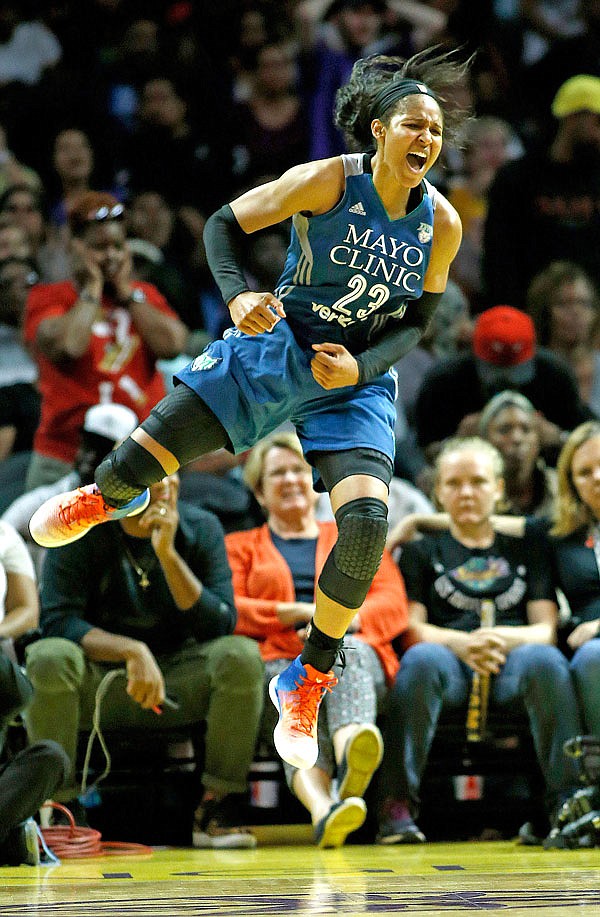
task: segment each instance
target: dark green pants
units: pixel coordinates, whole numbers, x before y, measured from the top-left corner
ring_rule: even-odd
[[[262,709],[264,669],[256,641],[233,634],[201,644],[189,643],[176,653],[156,658],[165,679],[167,694],[177,698],[180,705],[178,711],[165,707],[161,716],[140,707],[126,692],[126,677],[117,677],[110,685],[101,703],[101,728],[162,729],[206,722],[204,787],[221,793],[244,792],[247,785],[247,775],[253,758]],[[123,664],[103,664],[90,661],[77,644],[62,638],[45,638],[29,646],[26,653],[27,674],[34,686],[34,695],[24,715],[30,741],[53,739],[64,748],[71,762],[71,772],[67,784],[56,795],[57,799],[70,799],[79,792],[74,779],[78,731],[91,729],[97,689],[106,673],[115,668],[124,668]]]

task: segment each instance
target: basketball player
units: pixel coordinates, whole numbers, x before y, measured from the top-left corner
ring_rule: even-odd
[[[318,488],[329,491],[339,536],[317,584],[315,612],[302,654],[270,684],[270,694],[280,714],[274,741],[281,757],[298,768],[311,768],[317,757],[316,723],[320,700],[337,682],[331,671],[348,626],[362,604],[380,562],[386,538],[388,486],[393,472],[395,375],[388,369],[421,339],[446,284],[450,265],[461,242],[461,226],[457,213],[424,177],[440,156],[443,134],[453,136],[467,114],[453,99],[455,89],[466,79],[469,66],[446,54],[425,51],[408,60],[380,55],[358,61],[336,100],[335,120],[357,152],[293,167],[276,180],[249,191],[212,215],[205,228],[205,243],[209,264],[235,325],[176,376],[176,389],[157,405],[148,419],[96,469],[96,484],[52,499],[33,516],[29,527],[36,542],[52,548],[82,536],[92,525],[144,510],[149,485],[205,453],[223,447],[240,453],[288,419],[294,423]],[[286,262],[275,292],[249,292],[240,255],[244,236],[292,217],[292,231]]]

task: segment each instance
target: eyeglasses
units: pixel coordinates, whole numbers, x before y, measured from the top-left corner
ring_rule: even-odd
[[[124,206],[120,203],[110,207],[105,205],[95,210],[88,212],[86,219],[91,222],[93,221],[100,222],[108,220],[115,220],[122,219],[124,214]]]

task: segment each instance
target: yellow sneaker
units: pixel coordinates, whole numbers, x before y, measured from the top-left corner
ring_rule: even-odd
[[[383,756],[383,740],[379,729],[373,724],[365,723],[353,734],[346,744],[343,761],[338,769],[338,791],[340,799],[364,796],[373,775],[379,766]]]
[[[75,490],[57,495],[47,500],[33,515],[29,524],[31,536],[36,543],[47,548],[62,546],[83,537],[91,528],[98,524],[141,513],[148,506],[150,495],[147,489],[121,508],[112,507],[106,504],[102,495],[96,484],[81,486]]]
[[[359,828],[364,824],[367,814],[366,804],[362,798],[350,798],[334,803],[329,811],[314,827],[314,841],[320,848],[336,848],[343,845],[348,835]]]

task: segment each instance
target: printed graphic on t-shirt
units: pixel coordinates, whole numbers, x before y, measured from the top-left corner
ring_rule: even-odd
[[[434,569],[438,575],[434,581],[434,589],[441,598],[456,608],[478,612],[482,596],[493,597],[497,608],[501,610],[511,609],[522,601],[526,593],[526,568],[520,564],[514,572],[505,558],[493,556],[473,556],[459,566],[446,571],[439,562],[434,564]]]

